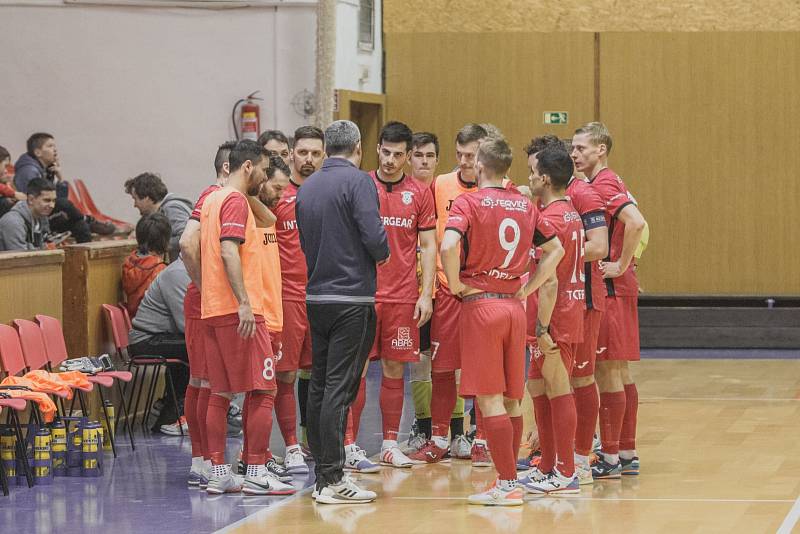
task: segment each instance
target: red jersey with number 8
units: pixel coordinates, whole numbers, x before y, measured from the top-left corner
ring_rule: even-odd
[[[560,199],[552,202],[541,210],[541,216],[550,223],[561,243],[565,253],[556,270],[558,282],[558,293],[550,324],[550,333],[553,340],[565,343],[579,343],[583,341],[583,321],[585,306],[584,243],[585,231],[581,217],[568,199]]]
[[[471,193],[465,193],[455,199],[449,213],[446,229],[458,231],[462,235],[461,282],[473,288],[488,292],[515,293],[521,286],[521,277],[528,272],[530,252],[534,239],[534,207],[526,197],[502,187],[487,187]]]

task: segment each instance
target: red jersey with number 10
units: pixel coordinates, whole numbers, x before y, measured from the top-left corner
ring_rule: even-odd
[[[391,255],[389,262],[377,268],[377,281],[376,302],[415,304],[419,296],[416,271],[418,232],[436,229],[436,222],[432,194],[428,187],[409,176],[405,176],[399,181],[394,183],[384,182],[377,177],[377,172],[370,173],[377,188],[380,206],[380,214],[387,236]]]
[[[458,231],[462,236],[462,261],[460,277],[461,282],[473,288],[488,292],[515,293],[521,286],[521,277],[529,270],[530,252],[534,239],[534,207],[528,199],[516,192],[500,187],[487,187],[471,193],[464,193],[455,199],[449,212],[446,229]]]
[[[585,231],[606,227],[605,216],[605,205],[599,195],[589,183],[584,180],[573,177],[566,188],[567,196],[581,217]],[[605,310],[606,287],[600,270],[598,261],[584,263],[584,269],[586,276],[585,288],[586,292],[586,308],[601,311]]]
[[[300,244],[295,212],[296,199],[299,186],[290,180],[281,197],[274,211],[277,219],[275,226],[279,250],[282,281],[282,300],[305,302],[307,278],[307,267],[305,257]]]
[[[566,199],[560,199],[552,202],[541,210],[541,216],[550,223],[561,243],[565,253],[555,270],[558,281],[558,293],[550,324],[550,333],[553,340],[566,343],[579,343],[583,341],[583,322],[585,306],[584,245],[584,227],[580,216],[570,201]]]

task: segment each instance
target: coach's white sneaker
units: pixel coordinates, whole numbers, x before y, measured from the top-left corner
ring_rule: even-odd
[[[316,502],[322,504],[362,504],[371,502],[375,500],[378,495],[374,492],[363,489],[356,485],[354,481],[348,477],[343,477],[339,483],[326,486],[319,492],[316,498]]]
[[[286,455],[283,466],[289,474],[306,474],[309,472],[309,468],[305,461],[305,457],[302,453],[300,445],[294,445],[286,449]]]
[[[223,464],[221,465],[214,465],[208,483],[206,490],[208,494],[218,495],[226,493],[239,493],[242,489],[242,485],[241,480],[233,476],[230,464]]]

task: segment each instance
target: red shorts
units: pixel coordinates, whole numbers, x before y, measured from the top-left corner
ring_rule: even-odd
[[[417,321],[413,319],[415,304],[391,303],[375,303],[377,319],[375,340],[371,349],[369,357],[372,360],[383,359],[402,362],[419,362],[419,329],[416,325]]]
[[[282,358],[282,336],[281,332],[268,331],[270,342],[275,363],[277,371],[279,365]]]
[[[282,352],[282,357],[277,363],[277,371],[281,372],[288,371],[296,371],[300,369],[310,369],[312,365],[311,337],[305,302],[299,301],[284,301],[282,302],[283,310],[283,330],[281,334]]]
[[[529,379],[544,379],[541,370],[545,359],[543,354],[538,345],[538,340],[534,337],[529,347],[531,358],[531,363],[529,367],[528,376]],[[563,364],[566,369],[569,376],[573,375],[575,359],[575,352],[578,344],[560,342],[556,341],[556,344],[559,350]]]
[[[640,361],[639,323],[638,318],[638,297],[606,297],[606,310],[601,319],[596,353],[598,361],[616,360],[627,361]]]
[[[448,289],[441,286],[436,290],[435,304],[431,324],[432,371],[449,371],[461,369],[460,344],[459,332],[460,324],[461,300],[451,294]]]
[[[185,317],[185,337],[191,377],[206,380],[208,376],[206,357],[207,330],[209,328],[201,318]]]
[[[572,376],[577,377],[584,377],[593,376],[595,368],[595,362],[598,336],[603,312],[595,309],[587,309],[584,313],[584,341],[576,345],[575,356],[575,364],[573,370]]]
[[[209,325],[210,334],[207,338],[207,359],[208,377],[212,393],[242,393],[257,390],[272,390],[276,389],[275,374],[276,370],[268,332],[263,317],[257,316],[256,333],[254,337],[246,339],[241,338],[237,332],[239,320],[235,313],[203,320]]]
[[[522,399],[524,395],[526,321],[525,312],[522,302],[513,298],[488,298],[469,301],[462,304],[460,319],[461,323],[460,334],[462,364],[459,394],[463,397],[473,397],[479,395],[492,395],[502,393],[506,398]]]

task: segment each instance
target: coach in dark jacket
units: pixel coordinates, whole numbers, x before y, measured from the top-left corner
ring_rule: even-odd
[[[374,302],[376,287],[376,265],[389,260],[389,246],[380,216],[377,191],[370,176],[358,169],[362,155],[359,128],[351,121],[336,121],[325,130],[325,148],[328,156],[321,169],[306,180],[296,197],[296,215],[301,245],[306,256],[308,278],[306,303],[311,331],[313,363],[307,406],[308,440],[316,465],[317,489],[323,502],[366,502],[375,498],[375,493],[357,488],[352,481],[342,480],[345,457],[343,443],[347,412],[356,396],[361,375],[375,337],[376,317]]]

